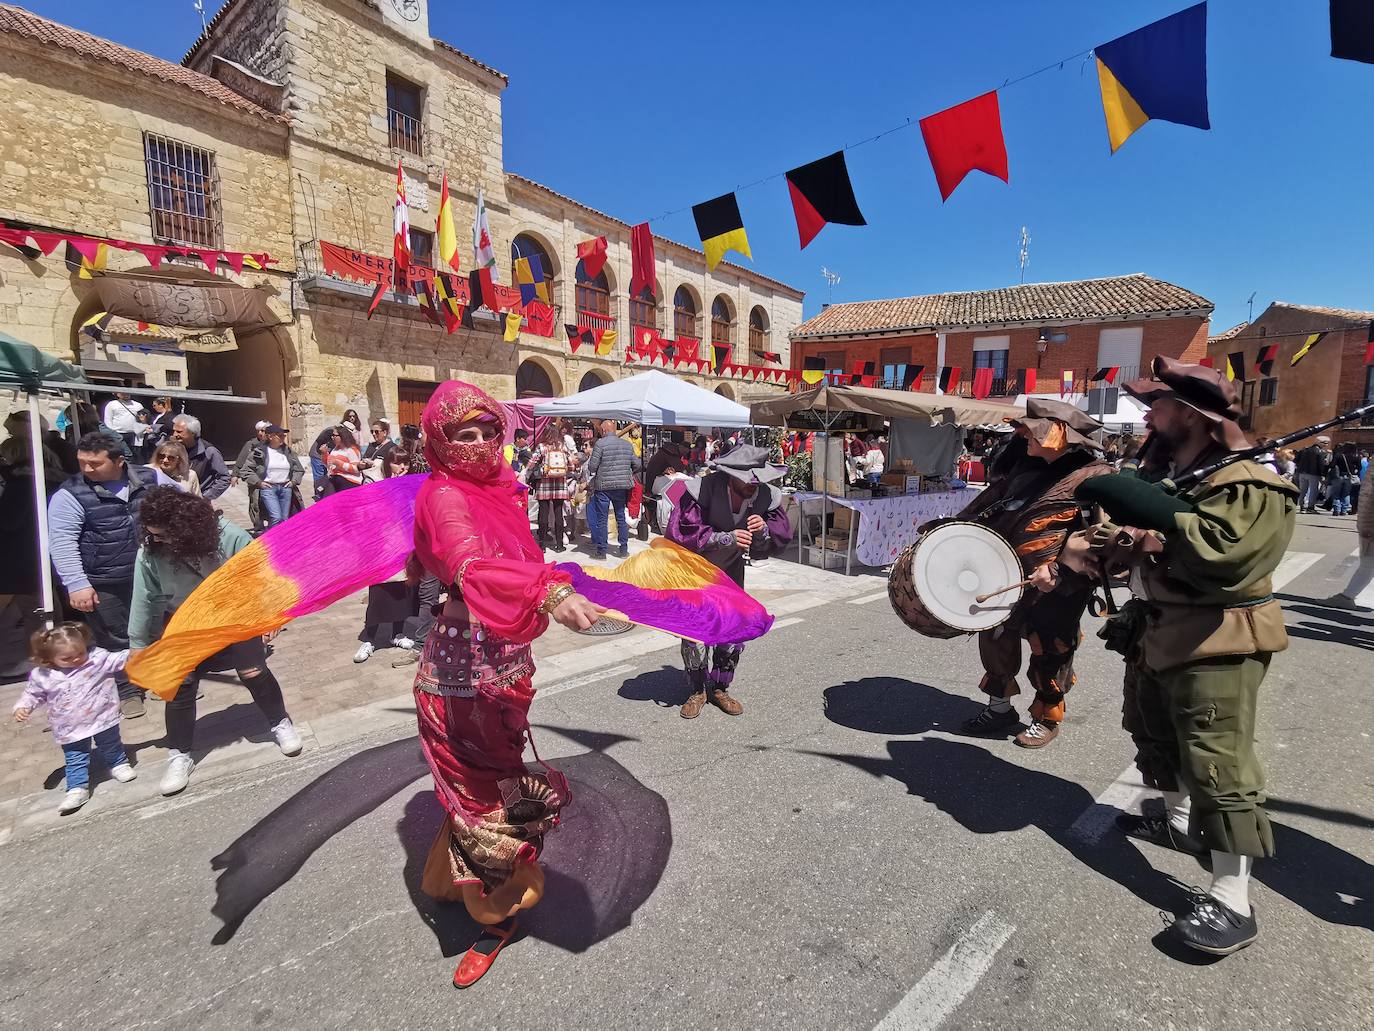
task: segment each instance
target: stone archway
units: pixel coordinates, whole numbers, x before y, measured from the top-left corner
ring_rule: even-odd
[[[733,388],[728,384],[722,383],[715,388],[715,393],[730,400],[735,400],[735,394]]]
[[[587,371],[579,380],[578,392],[595,388],[614,381],[612,375],[604,370],[595,368]]]
[[[515,392],[516,398],[531,397],[557,397],[563,394],[561,377],[548,361],[536,356],[530,356],[521,361],[516,371]]]

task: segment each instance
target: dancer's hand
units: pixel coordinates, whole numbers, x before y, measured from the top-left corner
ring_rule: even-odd
[[[591,627],[607,610],[593,603],[580,594],[574,594],[561,602],[552,610],[551,615],[558,623],[575,631],[585,630]]]
[[[757,515],[751,515],[746,522],[746,529],[752,533],[763,533],[766,529],[766,524],[763,518]]]
[[[737,529],[733,531],[736,543],[740,550],[746,551],[751,547],[752,541],[752,534],[750,530],[744,529]]]

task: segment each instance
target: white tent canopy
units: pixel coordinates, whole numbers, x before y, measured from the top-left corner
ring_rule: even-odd
[[[656,370],[648,371],[580,392],[572,396],[554,399],[535,405],[534,414],[539,417],[602,418],[636,422],[648,426],[743,427],[750,425],[750,409],[722,396]]]

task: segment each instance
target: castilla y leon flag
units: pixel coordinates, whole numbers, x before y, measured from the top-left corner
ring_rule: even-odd
[[[727,251],[733,250],[752,260],[752,256],[736,198],[734,193],[730,193],[693,206],[692,210],[709,270],[713,271]]]
[[[477,200],[473,229],[474,263],[480,267],[493,267],[496,261],[482,187],[478,185]]]
[[[1374,6],[1367,0],[1330,0],[1329,9],[1330,17],[1331,57],[1374,64]]]
[[[820,383],[825,375],[825,363],[823,358],[819,357],[805,357],[801,379],[810,386]]]
[[[446,170],[442,180],[440,201],[437,216],[437,242],[440,258],[456,272],[460,270],[460,262],[451,201],[449,195]]]
[[[1326,332],[1319,332],[1308,335],[1299,349],[1294,354],[1290,360],[1290,367],[1295,366],[1316,346],[1324,339],[1327,334]]]
[[[1062,397],[1073,392],[1075,381],[1075,374],[1073,370],[1063,370],[1061,374],[1060,391]]]
[[[1206,6],[1203,2],[1094,48],[1103,108],[1113,154],[1139,128],[1152,118],[1208,130],[1210,126],[1208,114],[1206,58]]]
[[[398,159],[396,194],[393,218],[393,279],[397,289],[402,289],[405,277],[405,270],[409,268],[410,263],[408,207],[403,167]]]
[[[1008,159],[1000,121],[1000,112],[996,90],[919,120],[921,130],[942,197],[946,201],[970,171],[980,170],[1009,183]]]
[[[584,271],[587,276],[594,279],[599,275],[606,263],[608,255],[608,244],[605,235],[581,242],[577,246],[576,251],[578,259],[582,262]]]
[[[630,292],[632,298],[640,298],[644,289],[656,298],[655,256],[652,233],[648,221],[634,226],[631,230],[631,270]]]
[[[1266,377],[1271,375],[1274,363],[1277,357],[1278,344],[1270,344],[1260,349],[1255,366],[1256,371]]]
[[[861,226],[866,225],[855,198],[843,151],[838,151],[826,157],[787,172],[786,177],[799,235],[801,249],[805,248],[827,223]]]
[[[1104,367],[1097,370],[1091,378],[1093,382],[1100,382],[1104,381],[1109,384],[1114,384],[1121,367]]]
[[[1226,377],[1230,381],[1238,380],[1246,381],[1244,356],[1244,352],[1234,352],[1227,355]]]

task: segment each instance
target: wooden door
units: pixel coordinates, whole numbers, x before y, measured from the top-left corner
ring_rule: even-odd
[[[398,412],[400,425],[412,424],[418,426],[424,409],[438,384],[403,380],[398,382]],[[395,429],[399,433],[399,426]]]

